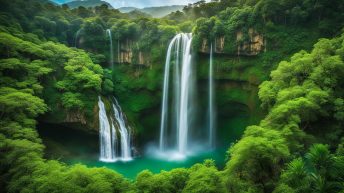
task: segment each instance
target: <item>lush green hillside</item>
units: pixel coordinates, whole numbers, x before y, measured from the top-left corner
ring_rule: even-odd
[[[122,7],[117,10],[121,11],[123,13],[127,13],[131,12],[135,10],[137,10],[150,15],[156,18],[160,18],[165,16],[173,12],[182,10],[185,7],[182,5],[172,5],[174,6],[170,6],[152,7],[148,7],[140,9],[139,8],[131,7]]]
[[[68,7],[72,9],[77,8],[80,6],[86,7],[86,8],[90,7],[94,7],[103,5],[107,5],[109,8],[113,8],[112,7],[108,2],[99,0],[81,0],[77,1],[72,1],[65,4],[69,6]]]
[[[155,17],[159,18],[167,15],[171,13],[172,12],[178,11],[182,10],[184,6],[182,5],[173,5],[175,6],[170,6],[154,7],[147,7],[140,10]]]
[[[81,7],[72,10],[66,6],[57,6],[46,1],[24,0],[1,1],[0,14],[0,190],[7,192],[189,192],[234,192],[321,192],[332,193],[344,191],[344,152],[343,148],[344,90],[344,25],[343,4],[339,1],[292,1],[276,0],[236,1],[228,0],[194,3],[161,19],[123,13],[103,5],[88,9]],[[88,168],[83,165],[68,165],[58,160],[51,160],[45,153],[45,146],[35,128],[38,122],[62,125],[88,133],[98,133],[98,96],[117,96],[134,130],[134,139],[141,152],[145,143],[152,140],[159,125],[164,64],[168,42],[179,32],[193,32],[192,50],[197,70],[197,82],[207,81],[210,44],[214,49],[215,81],[218,87],[216,94],[219,117],[219,138],[226,147],[230,140],[234,141],[229,148],[225,168],[218,168],[213,160],[206,160],[189,168],[179,168],[155,174],[147,170],[140,172],[132,182],[109,168]],[[242,112],[246,118],[242,125],[249,125],[242,136],[228,136],[232,116]],[[110,29],[114,48],[114,68],[110,62],[109,37],[105,32]],[[200,94],[205,89],[200,83]],[[201,105],[207,103],[200,97]]]
[[[123,13],[127,13],[135,10],[139,8],[131,7],[122,7],[117,9]]]

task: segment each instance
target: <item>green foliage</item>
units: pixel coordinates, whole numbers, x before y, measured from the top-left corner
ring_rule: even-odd
[[[172,188],[171,184],[169,183],[168,176],[163,173],[162,173],[158,175],[153,175],[150,171],[146,170],[138,174],[137,179],[136,185],[137,189],[137,192],[143,192],[141,193],[150,192],[156,192],[169,193]]]
[[[342,125],[341,118],[337,116],[336,111],[341,108],[341,103],[338,99],[343,97],[343,80],[344,70],[343,55],[339,54],[343,47],[344,35],[339,37],[331,40],[321,39],[310,53],[302,51],[294,55],[289,62],[283,60],[275,71],[271,71],[271,80],[260,85],[259,97],[262,101],[262,106],[266,108],[269,112],[259,126],[252,126],[247,128],[242,139],[229,150],[231,158],[227,164],[227,170],[229,188],[240,188],[247,189],[237,184],[242,180],[257,187],[263,191],[272,191],[274,187],[283,163],[291,157],[289,153],[300,155],[303,146],[308,146],[311,142],[310,137],[320,141],[327,141],[333,144],[329,139],[324,139],[324,132],[330,131],[340,134],[336,137],[331,136],[331,140],[335,140],[336,145],[343,134],[341,130]],[[339,186],[326,181],[329,169],[334,163],[327,146],[317,145],[312,147],[306,157],[311,163],[311,171],[317,171],[311,176],[306,169],[307,165],[302,159],[297,159],[288,164],[288,170],[282,174],[282,180],[275,192],[333,192]],[[327,130],[323,129],[325,122]],[[337,175],[335,171],[329,173]],[[332,179],[341,178],[340,176]]]
[[[343,71],[344,64],[341,56],[336,54],[336,50],[342,49],[339,43],[343,41],[343,35],[342,37],[331,40],[320,40],[315,46],[311,53],[302,51],[292,57],[290,62],[283,61],[276,70],[271,73],[272,80],[263,83],[260,87],[259,95],[262,101],[262,105],[270,110],[270,114],[264,119],[264,124],[277,124],[282,125],[295,120],[298,125],[302,119],[303,122],[316,121],[318,116],[324,116],[328,117],[330,112],[334,112],[342,107],[339,98],[342,98],[341,78]]]
[[[84,106],[83,102],[81,99],[80,101],[81,95],[80,93],[75,93],[67,92],[63,94],[61,98],[63,106],[68,109],[82,109]]]
[[[287,190],[291,190],[293,192],[337,192],[344,189],[344,187],[342,183],[343,175],[340,171],[344,170],[343,169],[343,156],[339,155],[331,154],[327,145],[317,144],[312,146],[308,152],[305,157],[306,160],[304,161],[300,158],[295,159],[288,164],[286,169],[282,172],[280,181],[278,187],[274,192],[282,192]]]
[[[17,55],[17,52],[25,53],[34,55],[35,56],[50,56],[49,51],[48,53],[43,51],[39,46],[33,43],[26,41],[24,41],[9,34],[5,33],[0,33],[0,41],[2,45],[2,49],[3,49],[3,47],[7,48],[7,52],[3,52],[8,54],[6,55]]]
[[[25,139],[18,140],[6,139],[0,143],[0,150],[8,152],[5,154],[0,156],[0,160],[2,164],[2,170],[11,167],[7,174],[8,179],[10,180],[8,186],[8,192],[16,192],[20,191],[35,192],[98,192],[125,192],[130,190],[130,183],[120,175],[108,169],[100,168],[91,169],[81,165],[77,165],[69,167],[57,161],[47,161],[42,159],[43,151],[43,146],[39,142],[35,142]],[[26,130],[35,133],[37,138],[37,133],[31,129]],[[20,127],[16,132],[21,131]]]
[[[197,164],[190,168],[189,180],[188,180],[186,185],[183,191],[183,193],[199,193],[203,192],[210,193],[214,193],[225,192],[224,186],[218,170],[217,170],[213,161],[211,160],[207,160],[202,164]]]
[[[65,78],[61,81],[57,82],[57,88],[63,91],[87,90],[101,91],[101,81],[103,70],[99,65],[94,65],[90,58],[86,54],[82,52],[76,52],[67,56],[71,58],[65,63],[64,70],[66,71]]]
[[[104,92],[109,94],[112,93],[113,93],[113,88],[114,86],[112,81],[108,79],[106,79],[103,83],[103,88]]]
[[[138,174],[135,184],[136,192],[176,192],[174,193],[183,192],[205,192],[212,193],[225,192],[224,186],[220,173],[216,168],[213,160],[207,160],[202,164],[196,164],[190,168],[186,169],[180,168],[172,170],[168,172],[164,171],[158,174],[154,174],[147,170],[145,170]]]
[[[11,86],[20,89],[27,89],[25,88],[31,89],[35,92],[40,93],[42,90],[42,86],[38,82],[38,78],[43,76],[53,71],[49,68],[45,66],[48,64],[44,61],[39,60],[35,60],[28,64],[21,61],[15,58],[11,58],[7,59],[1,59],[0,62],[1,67],[0,68],[0,72],[3,77],[2,81],[0,81],[1,84]],[[20,74],[20,77],[15,76],[13,75]]]
[[[275,171],[276,172],[282,169],[278,167],[278,163],[286,159],[290,154],[287,146],[285,141],[281,136],[280,132],[272,130],[265,129],[257,126],[252,126],[247,128],[244,135],[242,140],[241,140],[230,149],[229,154],[231,157],[230,161],[227,163],[227,167],[226,172],[228,176],[235,175],[240,173],[240,178],[246,181],[257,184],[262,186],[261,188],[265,189],[272,185],[271,179],[277,178]]]
[[[306,170],[306,166],[304,162],[301,158],[299,158],[294,160],[287,164],[287,170],[283,171],[281,175],[281,181],[285,181],[284,182],[283,186],[289,187],[285,184],[289,184],[292,187],[298,187],[293,191],[298,192],[305,192],[309,186],[310,184],[309,177],[307,174]],[[277,188],[277,193],[279,189],[283,189],[281,188]]]
[[[44,104],[43,100],[37,97],[32,95],[30,92],[7,87],[4,87],[0,88],[0,102],[1,112],[2,116],[10,116],[10,114],[16,114],[19,116],[22,114],[26,114],[30,117],[34,117],[45,112],[47,108],[46,104]]]
[[[0,118],[0,147],[1,179],[6,178],[6,183],[0,186],[6,185],[6,192],[125,192],[131,189],[129,182],[120,175],[108,169],[103,168],[95,169],[90,169],[80,165],[70,167],[57,161],[48,161],[42,158],[44,148],[37,132],[33,129],[36,122],[34,118],[48,111],[48,106],[40,96],[46,93],[43,85],[53,89],[55,82],[59,91],[61,103],[65,109],[90,109],[94,106],[96,97],[101,90],[103,70],[99,65],[95,65],[85,52],[69,48],[63,45],[50,42],[32,42],[18,38],[6,33],[1,33],[0,38],[3,38],[0,49],[9,51],[5,54],[1,54],[0,64]],[[50,102],[55,103],[58,97],[54,96]],[[57,105],[49,103],[49,108]],[[51,78],[45,75],[50,74]]]
[[[223,1],[211,3],[200,2],[188,6],[184,9],[184,13],[196,13],[195,10],[202,9],[196,18],[198,18],[194,30],[194,38],[193,45],[195,49],[200,49],[203,41],[214,42],[214,39],[221,37],[225,39],[224,52],[228,54],[237,54],[239,46],[245,47],[249,44],[253,44],[257,43],[251,35],[255,33],[261,35],[264,39],[264,49],[268,53],[260,53],[260,55],[265,55],[266,59],[276,62],[284,59],[294,53],[302,49],[310,49],[318,37],[330,37],[337,34],[343,26],[343,16],[339,11],[342,6],[337,0],[331,6],[326,2],[317,2],[315,7],[310,1],[305,2],[300,0],[292,1],[279,0],[275,1],[265,0],[260,1]],[[218,10],[213,14],[204,18],[201,14],[213,9]],[[273,63],[267,61],[265,65],[273,66]],[[320,10],[324,15],[319,13]]]
[[[186,184],[188,179],[189,179],[189,171],[186,169],[185,169],[180,168],[169,171],[170,172],[162,171],[161,173],[153,175],[150,171],[146,170],[143,171],[138,174],[135,182],[136,192],[140,193],[141,192],[173,192],[177,193],[182,191]]]

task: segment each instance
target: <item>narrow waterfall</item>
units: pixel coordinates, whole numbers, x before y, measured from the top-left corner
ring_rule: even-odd
[[[210,51],[209,70],[209,97],[208,95],[209,105],[208,110],[210,111],[208,112],[209,118],[209,137],[208,142],[210,147],[213,148],[214,148],[215,144],[215,118],[214,99],[214,86],[213,67],[213,47],[211,43]]]
[[[114,162],[119,160],[122,161],[128,161],[132,160],[131,148],[131,133],[130,128],[126,122],[125,116],[117,100],[113,98],[111,115],[108,119],[105,106],[103,102],[99,96],[98,107],[99,105],[99,124],[100,130],[99,128],[100,144],[100,161],[107,162]],[[118,135],[119,133],[119,139]]]
[[[105,106],[99,95],[98,105],[99,109],[99,124],[100,130],[99,128],[100,146],[100,160],[106,162],[112,162],[116,161],[116,148],[115,150],[117,140],[116,139],[116,133],[115,128],[112,123],[112,125],[111,126],[107,116]]]
[[[118,38],[117,45],[117,62],[120,63],[121,63],[120,56],[120,42]]]
[[[194,86],[192,81],[191,56],[191,50],[192,34],[181,33],[175,36],[171,41],[168,47],[165,66],[163,89],[162,106],[160,130],[160,138],[159,143],[160,151],[164,151],[168,148],[166,143],[168,140],[167,131],[169,126],[168,122],[169,118],[169,110],[168,105],[169,101],[170,67],[171,64],[175,65],[174,72],[174,106],[175,108],[173,114],[174,114],[173,119],[174,123],[171,129],[176,139],[171,147],[175,147],[180,154],[184,155],[187,153],[188,141],[188,133],[190,122],[189,112],[192,107],[190,101],[191,97],[190,92],[192,92]]]
[[[112,105],[114,113],[114,117],[117,124],[118,124],[118,128],[120,135],[121,155],[120,159],[123,161],[128,161],[132,160],[131,149],[131,136],[130,129],[127,125],[125,121],[125,117],[124,116],[121,108],[116,98],[113,98],[114,102]]]
[[[114,58],[113,51],[113,47],[112,36],[111,31],[112,30],[108,29],[107,28],[106,33],[109,38],[110,44],[110,51],[109,49],[110,57],[110,67],[113,68]]]
[[[78,39],[80,34],[82,30],[83,29],[79,29],[76,33],[75,38],[75,46],[73,47],[77,48],[78,44]]]

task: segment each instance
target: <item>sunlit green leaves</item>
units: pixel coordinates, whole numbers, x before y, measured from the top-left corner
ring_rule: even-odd
[[[24,113],[31,117],[34,117],[45,112],[47,109],[47,107],[43,100],[35,96],[34,96],[30,93],[20,90],[15,89],[13,88],[4,87],[0,88],[0,111],[2,114],[2,116],[13,114],[17,114]]]
[[[291,190],[294,192],[302,193],[305,192],[324,192],[328,193],[333,192],[337,192],[344,189],[344,187],[342,183],[343,175],[341,171],[344,169],[343,161],[343,156],[339,155],[331,154],[328,148],[328,146],[320,144],[314,144],[309,150],[304,159],[302,158],[297,158],[288,163],[286,169],[282,172],[280,181],[275,193],[280,192],[283,190]]]

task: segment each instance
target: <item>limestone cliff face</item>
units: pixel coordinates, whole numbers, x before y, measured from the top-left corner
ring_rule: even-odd
[[[225,48],[225,44],[227,44],[230,42],[226,42],[225,36],[216,37],[214,42],[213,45],[213,49],[214,53],[221,54],[233,54],[245,56],[252,56],[257,55],[263,51],[265,50],[265,46],[266,42],[263,36],[264,35],[259,34],[255,29],[251,28],[250,28],[247,33],[248,34],[244,34],[241,30],[236,33],[236,42],[232,42],[237,45],[237,49],[236,54],[234,50],[233,53],[226,53]],[[199,52],[204,53],[209,53],[210,49],[210,47],[209,43],[207,39],[203,39]]]
[[[80,123],[86,125],[87,123],[86,118],[83,112],[79,111],[74,111],[72,112],[67,112],[66,117],[64,122],[69,123]]]
[[[94,117],[88,119],[84,112],[80,111],[68,111],[70,112],[66,112],[66,114],[65,118],[61,123],[65,125],[65,126],[69,126],[73,128],[77,128],[78,129],[87,131],[93,133],[97,133],[98,131],[98,116],[95,116],[99,114],[97,112]]]
[[[139,51],[137,55],[136,62],[136,64],[148,66],[150,66],[151,63],[150,58],[148,53],[147,55],[147,53],[143,51]]]
[[[223,36],[215,38],[215,40],[213,46],[213,51],[216,53],[224,53],[225,38],[226,37]],[[210,47],[209,43],[207,39],[203,39],[202,44],[200,50],[200,52],[205,53],[209,53],[210,49]]]
[[[263,35],[259,34],[255,29],[251,28],[248,30],[248,34],[244,34],[242,31],[238,31],[236,35],[236,40],[238,44],[237,51],[237,55],[245,55],[250,56],[257,55],[265,49],[265,41]],[[244,35],[248,35],[249,39],[248,41],[246,40],[244,40]]]
[[[202,44],[200,50],[200,52],[205,53],[209,52],[209,47],[207,39],[203,39]]]
[[[119,63],[126,63],[130,64],[132,63],[133,53],[133,41],[126,39],[125,41],[121,41],[120,43],[119,50]]]
[[[215,37],[215,41],[214,52],[217,53],[222,53],[224,52],[225,38],[224,36],[216,38]]]
[[[125,40],[120,42],[119,51],[117,54],[118,56],[117,60],[119,63],[126,64],[133,64],[144,65],[149,66],[150,64],[148,55],[145,52],[137,49],[138,46],[136,42],[135,42],[131,40],[127,39]]]

